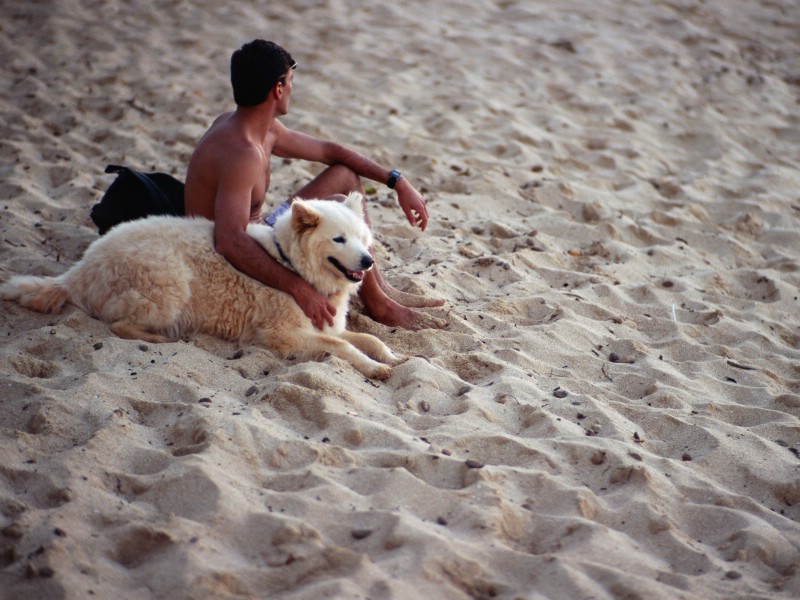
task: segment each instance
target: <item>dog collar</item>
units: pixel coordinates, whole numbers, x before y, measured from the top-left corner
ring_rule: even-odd
[[[273,229],[273,239],[280,258],[285,264],[288,268],[294,272],[296,272],[290,260],[283,250],[277,239],[277,237]]]

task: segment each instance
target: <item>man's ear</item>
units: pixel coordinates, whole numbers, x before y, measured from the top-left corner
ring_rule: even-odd
[[[292,217],[291,222],[296,234],[301,235],[306,232],[317,227],[320,222],[321,218],[320,214],[313,209],[309,204],[298,198],[292,204]]]

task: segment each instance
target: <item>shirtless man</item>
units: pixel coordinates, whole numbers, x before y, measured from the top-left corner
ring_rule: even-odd
[[[335,308],[303,279],[274,260],[246,233],[247,223],[263,221],[262,208],[270,181],[270,156],[297,158],[325,164],[329,167],[292,197],[306,198],[334,198],[352,191],[364,192],[360,177],[387,184],[397,192],[399,203],[411,225],[426,229],[428,215],[424,199],[399,172],[389,170],[348,148],[289,129],[276,119],[288,113],[295,63],[287,51],[272,42],[254,40],[232,54],[231,79],[237,109],[217,118],[198,144],[188,166],[185,191],[186,215],[207,217],[215,222],[214,237],[215,249],[237,269],[265,284],[290,294],[316,327],[321,329],[326,322],[332,325]],[[443,325],[440,321],[417,311],[411,307],[440,306],[445,302],[397,292],[385,283],[376,265],[365,278],[360,293],[366,311],[373,319],[387,325],[415,328]],[[288,208],[288,200],[279,209]]]

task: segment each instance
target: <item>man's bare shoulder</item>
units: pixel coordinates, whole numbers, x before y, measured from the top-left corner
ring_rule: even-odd
[[[260,146],[252,141],[248,135],[231,119],[232,113],[226,113],[215,120],[213,124],[197,144],[194,154],[197,158],[203,157],[225,164],[229,164],[233,162],[262,162],[263,158]]]
[[[251,197],[260,180],[263,179],[266,169],[262,150],[252,142],[231,117],[234,113],[226,113],[215,120],[209,129],[197,144],[188,165],[186,178],[185,203],[187,214],[204,216],[214,220],[215,206],[221,189],[238,190],[241,197]]]
[[[247,138],[236,125],[232,118],[233,113],[225,113],[216,119],[211,126],[199,141],[197,148],[218,147],[223,144],[227,149],[238,146],[245,146],[247,142]]]

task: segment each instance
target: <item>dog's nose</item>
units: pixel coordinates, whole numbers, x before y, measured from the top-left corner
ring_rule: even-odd
[[[363,255],[360,265],[362,270],[368,270],[372,267],[374,263],[374,259],[369,255]]]

